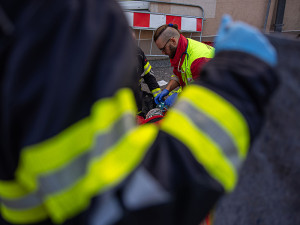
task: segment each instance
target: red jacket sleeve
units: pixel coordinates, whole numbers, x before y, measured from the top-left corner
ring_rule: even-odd
[[[200,76],[201,71],[205,63],[206,63],[212,59],[208,58],[202,57],[203,58],[199,58],[193,61],[192,65],[191,63],[191,69],[190,67],[192,75],[192,76],[194,80],[198,79]]]

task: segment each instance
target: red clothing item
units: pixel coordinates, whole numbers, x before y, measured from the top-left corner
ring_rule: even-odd
[[[180,86],[183,87],[186,85],[182,78],[181,74],[178,70],[178,64],[180,63],[179,67],[180,69],[184,61],[186,54],[183,53],[187,50],[187,48],[188,40],[181,34],[179,39],[178,44],[175,55],[173,59],[170,59],[171,66],[173,67],[173,73],[179,78]],[[210,60],[210,58],[201,57],[193,61],[190,68],[192,75],[194,81],[200,77],[200,73],[204,64]]]
[[[174,58],[170,59],[171,66],[173,67],[173,73],[178,77],[180,82],[180,86],[184,87],[185,85],[185,84],[182,79],[181,73],[178,70],[178,64],[180,63],[179,67],[180,69],[184,61],[184,59],[186,54],[182,54],[186,51],[187,47],[188,40],[181,34],[179,39],[176,51]],[[181,57],[181,62],[180,60]]]
[[[200,76],[201,71],[203,67],[207,62],[211,60],[211,58],[202,57],[200,58],[199,58],[193,61],[192,65],[191,63],[191,67],[190,69],[194,80],[198,79]]]

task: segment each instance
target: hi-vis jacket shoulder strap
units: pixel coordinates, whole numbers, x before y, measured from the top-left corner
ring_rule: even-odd
[[[161,124],[161,129],[170,134],[179,140],[188,147],[194,156],[204,167],[209,174],[222,185],[227,192],[232,191],[235,186],[237,179],[237,172],[246,156],[250,140],[249,131],[246,121],[238,110],[232,105],[220,96],[206,88],[195,85],[189,85],[181,94],[178,103],[169,111],[167,116]],[[176,120],[176,126],[173,125]]]
[[[122,89],[113,97],[99,100],[92,107],[90,116],[79,121],[57,135],[41,143],[24,148],[21,153],[18,167],[16,171],[16,177],[14,181],[0,181],[0,191],[1,213],[6,220],[12,223],[22,224],[39,222],[49,218],[55,223],[61,223],[79,213],[89,206],[91,198],[120,183],[140,163],[149,147],[157,135],[158,129],[153,125],[149,125],[136,127],[135,117],[136,109],[134,98],[130,89]],[[144,137],[141,142],[140,136]]]

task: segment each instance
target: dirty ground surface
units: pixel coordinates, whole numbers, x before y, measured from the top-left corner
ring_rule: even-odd
[[[151,65],[157,81],[163,81],[168,82],[172,74],[173,69],[172,68],[170,65],[170,61],[168,59],[164,58],[165,59],[157,60],[149,60],[149,61]],[[147,85],[143,84],[142,85],[142,89],[150,93],[148,88]],[[165,85],[159,87],[162,89],[163,89],[167,86]]]
[[[269,38],[277,49],[279,58],[279,64],[277,68],[281,82],[266,111],[267,119],[259,137],[254,144],[241,171],[239,180],[236,189],[230,194],[226,196],[216,205],[214,216],[215,218],[214,225],[293,225],[300,224],[300,40],[289,40],[282,36]],[[168,60],[159,60],[150,62],[158,82],[162,80],[168,81],[172,73],[172,69]]]

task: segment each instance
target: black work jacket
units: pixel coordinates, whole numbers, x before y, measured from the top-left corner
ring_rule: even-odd
[[[218,118],[224,118],[223,111],[213,110],[207,117],[205,112],[214,109],[213,105],[205,110],[201,104],[209,99],[195,99],[193,94],[207,94],[231,114],[227,119],[231,123],[231,116],[237,115],[245,125],[245,132],[240,134],[242,138],[249,138],[250,148],[263,123],[264,107],[278,82],[271,67],[253,56],[237,52],[221,52],[204,67],[201,79],[184,92],[178,102],[165,118],[160,128],[154,125],[136,126],[135,121],[133,93],[138,82],[134,72],[134,47],[125,17],[117,3],[111,0],[91,1],[70,0],[32,1],[13,6],[14,1],[7,1],[2,6],[13,26],[13,30],[2,29],[0,60],[1,65],[0,164],[0,199],[1,205],[0,224],[9,224],[17,220],[21,223],[50,224],[102,224],[159,225],[197,225],[226,191],[233,190],[234,181],[227,187],[225,182],[228,177],[226,173],[213,170],[221,164],[210,167],[204,153],[210,150],[203,141],[214,147],[228,139],[229,143],[239,141],[222,131],[220,124],[227,122]],[[231,149],[226,145],[219,150],[225,152],[218,161],[226,166],[237,153],[224,154]],[[45,214],[31,214],[29,220],[20,216],[19,212],[34,209],[35,203]],[[214,124],[219,132],[208,132],[207,122]],[[181,121],[186,127],[179,130],[173,125]],[[233,174],[238,174],[238,167],[231,167]],[[17,185],[18,189],[7,188],[11,184]],[[45,171],[45,164],[55,166]],[[202,133],[213,136],[210,141]],[[21,190],[24,196],[15,194]],[[2,206],[11,211],[3,211]],[[236,132],[234,127],[230,132]]]

